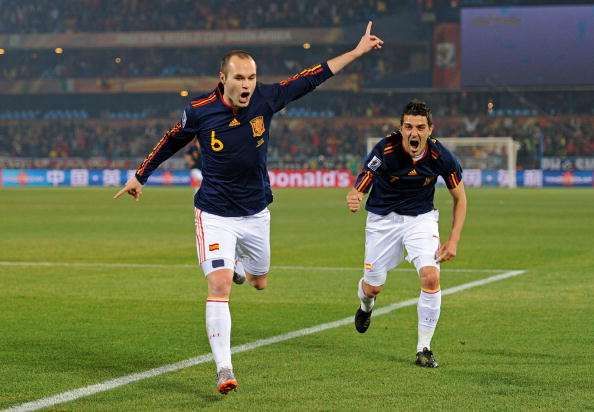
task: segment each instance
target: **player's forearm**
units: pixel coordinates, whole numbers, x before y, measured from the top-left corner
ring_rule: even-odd
[[[357,177],[354,184],[353,189],[363,194],[367,193],[371,187],[373,183],[374,176],[371,172],[367,170],[363,170]]]
[[[182,133],[182,128],[180,122],[173,127],[173,128],[166,132],[162,138],[140,165],[136,171],[135,176],[141,184],[145,184],[148,178],[155,169],[166,160],[168,159],[186,145],[194,136],[184,136]]]
[[[453,215],[452,226],[449,238],[451,240],[458,242],[460,239],[465,220],[467,207],[466,196],[465,195],[454,198],[453,207]]]
[[[350,51],[338,56],[331,59],[327,62],[328,65],[333,74],[336,74],[349,64],[358,58],[361,57],[362,53],[358,52],[354,49]]]

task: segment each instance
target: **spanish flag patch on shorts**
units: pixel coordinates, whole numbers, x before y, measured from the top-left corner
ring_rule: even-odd
[[[215,251],[220,249],[219,244],[217,243],[213,243],[215,244],[209,244],[209,251]]]

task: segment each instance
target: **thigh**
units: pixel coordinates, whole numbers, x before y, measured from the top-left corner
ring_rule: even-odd
[[[270,212],[266,207],[264,210],[254,215],[243,218],[245,221],[241,228],[241,234],[237,243],[237,250],[241,257],[246,272],[252,275],[259,276],[267,274],[270,268]]]
[[[399,225],[394,219],[392,214],[383,217],[369,212],[365,230],[366,235],[365,240],[365,262],[364,280],[368,284],[374,286],[380,286],[385,283],[387,272],[399,264],[403,258],[403,245]]]
[[[234,218],[229,218],[213,215],[195,208],[195,221],[196,243],[198,259],[205,275],[213,271],[223,269],[234,269],[235,255],[237,239],[237,234],[235,229]]]
[[[407,224],[404,237],[404,243],[407,253],[407,260],[414,264],[418,272],[423,267],[427,266],[440,267],[436,259],[436,253],[440,245],[438,224],[439,216],[438,211],[436,210],[417,216]]]

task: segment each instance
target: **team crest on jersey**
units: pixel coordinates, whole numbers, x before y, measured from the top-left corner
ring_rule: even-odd
[[[264,133],[266,129],[265,130],[264,120],[263,116],[259,116],[254,118],[250,121],[253,133],[253,137],[261,137]]]
[[[374,171],[377,171],[382,162],[381,161],[378,157],[374,156],[373,157],[371,160],[368,164],[368,168]]]

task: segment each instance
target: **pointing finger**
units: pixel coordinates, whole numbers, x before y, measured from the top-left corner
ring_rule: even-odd
[[[372,23],[372,21],[369,21],[367,26],[365,34],[368,35],[370,35],[371,31]]]
[[[126,188],[123,188],[114,195],[113,199],[117,199],[118,198],[125,192],[126,192]]]

